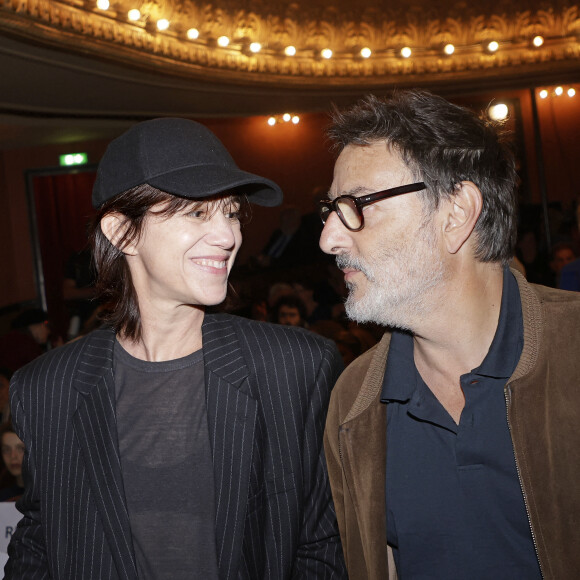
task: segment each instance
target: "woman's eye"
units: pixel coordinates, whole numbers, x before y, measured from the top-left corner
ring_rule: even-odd
[[[196,218],[201,218],[205,217],[205,212],[202,210],[191,210],[193,211],[189,211],[186,215],[187,217]]]
[[[239,221],[241,217],[241,215],[239,211],[230,211],[225,214],[228,219],[235,221]]]

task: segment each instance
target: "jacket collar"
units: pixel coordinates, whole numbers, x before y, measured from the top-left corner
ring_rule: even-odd
[[[249,373],[242,351],[233,317],[226,315],[206,315],[202,327],[208,425],[213,458],[216,505],[216,542],[220,578],[236,578],[243,544],[244,521],[247,505],[258,405],[250,390]],[[73,421],[87,470],[89,483],[93,492],[119,576],[125,580],[136,580],[135,561],[132,546],[129,518],[125,502],[115,412],[115,391],[112,367],[115,332],[111,329],[96,330],[86,337],[73,382],[75,388],[82,394]],[[231,477],[231,471],[236,471],[237,477]],[[228,498],[220,502],[216,498]]]
[[[232,322],[232,318],[226,315],[212,314],[206,314],[202,325],[204,364],[207,370],[219,376],[236,387],[240,387],[249,373],[242,352],[240,343]],[[112,328],[101,328],[84,337],[86,342],[81,355],[74,380],[74,387],[81,393],[87,395],[108,371],[112,371],[113,354],[116,337]]]
[[[207,372],[211,372],[229,383],[236,388],[240,388],[244,391],[244,381],[249,374],[236,331],[232,322],[233,318],[229,315],[211,314],[206,314],[202,327],[204,363]]]

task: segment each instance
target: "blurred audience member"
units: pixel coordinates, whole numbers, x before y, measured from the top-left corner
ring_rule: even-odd
[[[289,265],[288,262],[292,263],[296,262],[298,257],[294,255],[295,253],[295,244],[291,243],[300,226],[301,216],[299,209],[291,205],[281,209],[279,219],[279,226],[272,234],[262,252],[257,258],[258,264],[263,267],[278,265]]]
[[[94,287],[95,279],[95,274],[93,270],[91,252],[86,248],[81,251],[72,253],[66,263],[62,290],[64,298],[70,317],[67,339],[72,339],[79,335],[84,325],[90,318],[98,305],[93,301],[95,293]]]
[[[283,282],[276,282],[270,286],[268,291],[267,304],[270,311],[272,311],[275,305],[282,296],[295,295],[295,291],[293,287],[289,283]]]
[[[280,297],[274,306],[272,314],[272,320],[276,323],[284,325],[292,326],[307,327],[306,318],[306,308],[304,303],[298,296],[292,295],[285,295]]]
[[[47,313],[41,309],[33,308],[22,312],[11,322],[11,330],[0,338],[0,366],[4,367],[13,372],[44,353],[50,346],[49,340],[51,333]]]
[[[575,291],[580,291],[580,259],[576,259],[562,267],[560,273],[559,288],[564,290]]]
[[[550,267],[553,273],[554,277],[552,286],[559,288],[561,271],[566,265],[574,261],[576,257],[574,250],[571,244],[562,242],[552,246],[551,255]]]
[[[0,426],[0,440],[2,457],[4,468],[0,477],[0,501],[14,501],[20,497],[24,490],[22,471],[22,465],[25,448],[23,443],[14,431],[11,422],[7,421]]]
[[[527,280],[530,282],[549,286],[552,282],[553,277],[548,263],[548,259],[545,254],[541,249],[538,239],[538,235],[534,228],[530,227],[525,227],[520,232],[517,243],[516,255],[523,265],[525,269]]]
[[[263,268],[281,269],[298,267],[319,262],[329,262],[328,257],[319,249],[319,241],[322,225],[313,201],[311,212],[302,215],[298,208],[293,206],[287,206],[282,209],[279,216],[279,225],[272,234],[261,253],[256,259],[257,265]]]

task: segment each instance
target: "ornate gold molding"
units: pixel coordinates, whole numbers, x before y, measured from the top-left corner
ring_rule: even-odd
[[[521,9],[500,3],[495,6],[496,13],[479,14],[475,4],[447,4],[443,0],[434,8],[422,10],[419,6],[385,10],[379,1],[369,3],[358,15],[347,0],[338,0],[333,6],[282,2],[272,5],[266,0],[239,2],[226,0],[218,6],[186,0],[113,0],[109,10],[99,10],[93,0],[0,0],[0,31],[70,51],[179,76],[236,82],[308,87],[327,85],[334,87],[379,86],[395,83],[453,77],[473,78],[488,74],[507,74],[523,67],[563,63],[573,66],[580,57],[580,10],[574,5],[542,10]],[[162,33],[154,25],[160,17],[170,20],[170,28]],[[491,39],[499,42],[499,50],[491,55],[483,49]],[[136,22],[129,22],[127,12],[137,7],[143,16]],[[217,47],[216,39],[224,34],[232,40],[226,48]],[[531,40],[536,34],[544,37],[545,43],[539,48],[532,47]],[[248,49],[250,42],[260,42],[263,50],[253,55]],[[291,44],[297,48],[296,57],[285,56],[284,47]],[[334,56],[327,61],[319,55],[322,48],[331,48]],[[189,40],[185,33],[194,26],[199,32],[199,39]],[[413,50],[411,58],[401,58],[399,51],[405,45]],[[449,57],[441,49],[448,43],[455,45],[455,52]],[[360,56],[360,48],[367,46],[373,51],[367,60]]]

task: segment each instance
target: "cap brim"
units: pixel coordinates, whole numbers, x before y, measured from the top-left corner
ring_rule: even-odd
[[[245,194],[251,202],[261,206],[272,207],[282,204],[283,194],[279,186],[270,180],[241,170],[235,170],[221,166],[204,165],[184,168],[147,179],[148,184],[168,193],[192,199],[200,199],[235,189],[239,193]]]

